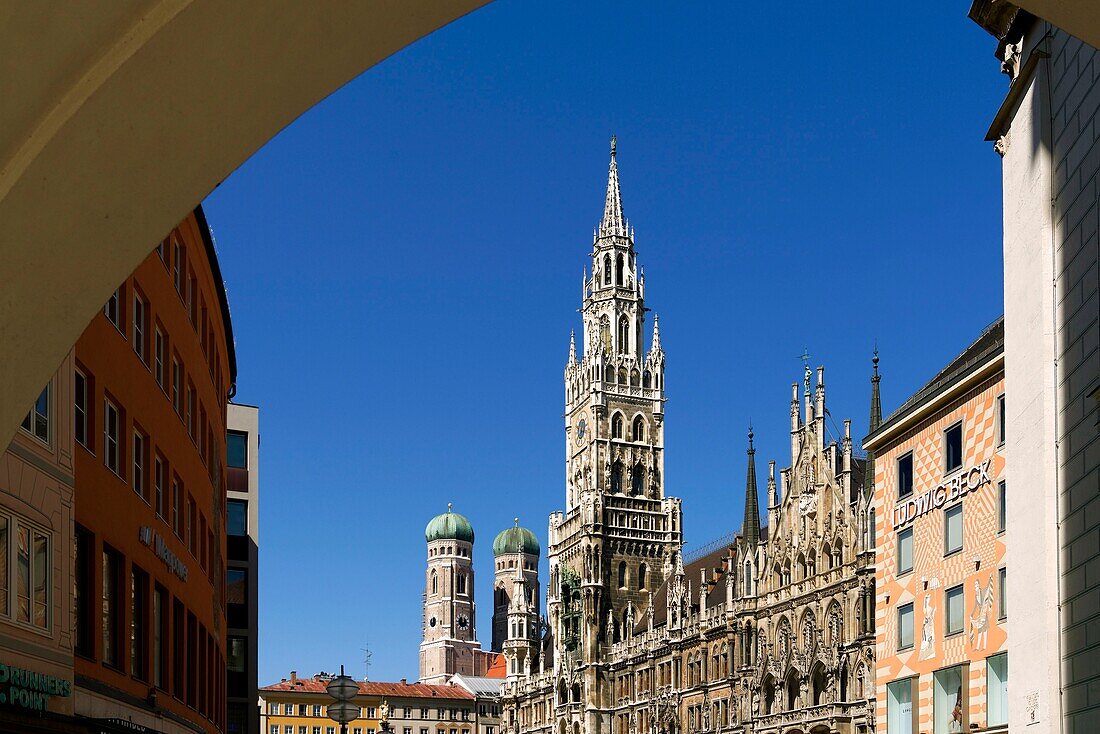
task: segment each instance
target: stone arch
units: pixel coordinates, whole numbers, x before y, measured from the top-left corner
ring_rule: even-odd
[[[571,698],[572,702],[577,703],[581,702],[581,686],[579,682],[573,682],[571,690],[572,695]]]
[[[610,488],[612,493],[622,493],[623,489],[622,483],[623,465],[620,460],[616,460],[613,464],[611,470],[611,486]]]
[[[800,677],[797,670],[793,666],[789,667],[784,679],[784,686],[786,697],[786,711],[792,711],[800,707],[799,697],[800,691]]]
[[[816,706],[825,703],[826,686],[827,684],[825,667],[821,662],[817,662],[812,669],[810,675],[810,692],[812,705]]]
[[[820,559],[822,564],[824,564],[823,570],[831,570],[833,567],[833,560],[831,552],[831,547],[829,542],[825,541],[824,545],[822,546]]]
[[[769,673],[764,678],[761,685],[761,696],[762,700],[761,705],[762,713],[766,715],[772,714],[776,712],[776,702],[777,686],[776,679]]]
[[[617,381],[619,384],[626,385],[628,384],[628,378],[626,368],[619,366],[617,373]]]
[[[643,495],[645,486],[645,469],[642,461],[637,461],[631,471],[631,494],[637,496]]]
[[[558,704],[566,704],[568,701],[567,687],[564,679],[560,679],[557,687],[558,697]],[[566,723],[562,719],[561,725],[563,731]]]
[[[615,383],[615,369],[613,365],[608,365],[605,368],[604,381],[610,383]]]
[[[612,414],[610,424],[611,434],[611,438],[616,439],[622,439],[624,436],[624,430],[625,420],[623,415],[620,411],[616,411]]]
[[[644,415],[638,413],[633,418],[631,426],[631,440],[635,442],[641,442],[645,441],[646,433],[646,421]]]
[[[630,385],[634,387],[640,386],[640,373],[636,368],[631,370],[630,375]]]

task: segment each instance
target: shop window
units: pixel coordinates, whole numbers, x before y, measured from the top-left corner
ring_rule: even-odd
[[[913,454],[910,452],[897,459],[897,479],[898,497],[901,498],[911,495],[913,491]]]
[[[933,676],[933,734],[952,734],[969,731],[966,693],[964,682],[968,682],[968,677],[965,673],[965,666],[960,665],[936,671]]]
[[[168,638],[168,620],[167,591],[159,585],[154,589],[153,604],[152,631],[153,635],[152,658],[153,683],[157,688],[166,689],[168,676],[168,657],[164,646]]]
[[[1004,652],[987,658],[987,671],[986,675],[987,687],[987,727],[1004,726],[1008,724],[1008,699],[1007,695],[1008,683],[1008,653]]]
[[[944,631],[945,637],[963,632],[964,618],[964,589],[962,584],[945,590],[944,597],[945,602],[944,617]]]
[[[961,467],[963,459],[963,424],[959,422],[947,429],[944,433],[944,441],[945,473],[949,473]]]
[[[913,539],[914,529],[911,527],[901,531],[897,535],[898,542],[897,547],[897,557],[898,575],[913,571],[914,551]]]
[[[75,626],[74,653],[87,658],[95,658],[95,643],[94,636],[96,608],[96,596],[94,582],[94,556],[95,548],[94,535],[77,524],[74,534],[74,588]],[[0,545],[1,550],[7,545]],[[2,601],[6,602],[6,594]]]
[[[149,588],[149,576],[134,565],[131,572],[130,673],[136,678],[143,681],[148,681],[147,665],[148,657],[148,638],[149,628],[147,615]]]
[[[961,503],[945,510],[944,515],[944,555],[948,555],[962,550],[963,544],[963,508]]]
[[[102,554],[102,615],[101,619],[102,645],[102,660],[104,664],[118,668],[120,664],[119,653],[121,614],[120,601],[120,579],[122,564],[121,556],[115,551],[105,548]]]
[[[913,725],[914,714],[913,699],[913,689],[916,681],[914,677],[896,681],[887,684],[887,731],[891,734],[913,734],[914,730]]]

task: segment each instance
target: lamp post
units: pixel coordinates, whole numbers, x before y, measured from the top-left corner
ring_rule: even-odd
[[[345,674],[342,664],[340,675],[333,678],[326,686],[326,692],[336,701],[327,707],[327,716],[341,725],[341,734],[347,734],[347,724],[357,719],[359,714],[359,707],[351,702],[359,692],[359,687],[355,680]]]

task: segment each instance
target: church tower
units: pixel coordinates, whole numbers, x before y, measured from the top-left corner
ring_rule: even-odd
[[[503,652],[505,642],[510,636],[509,611],[516,592],[515,583],[518,569],[523,581],[523,592],[536,623],[539,618],[541,601],[538,574],[539,557],[541,550],[538,540],[532,531],[519,526],[519,521],[516,517],[515,526],[498,534],[493,543],[493,549],[495,571],[492,628],[492,651]],[[537,639],[537,629],[529,630],[531,639]]]
[[[474,534],[470,521],[462,515],[453,512],[450,503],[447,512],[433,518],[426,527],[427,558],[426,583],[423,605],[423,638],[420,647],[420,682],[445,684],[453,674],[477,675],[476,658],[481,649],[475,631],[474,575],[472,565]]]
[[[550,515],[548,556],[550,571],[547,608],[555,668],[584,669],[585,702],[606,709],[611,698],[602,673],[612,645],[632,635],[645,616],[652,595],[678,565],[682,541],[680,500],[664,495],[664,355],[657,318],[653,319],[651,342],[646,349],[646,281],[638,262],[633,231],[623,214],[615,141],[613,137],[603,216],[595,231],[582,284],[582,346],[579,354],[575,335],[571,336],[565,374],[565,512]],[[596,718],[587,731],[600,731]]]

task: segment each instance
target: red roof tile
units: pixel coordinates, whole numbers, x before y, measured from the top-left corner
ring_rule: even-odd
[[[357,681],[360,695],[369,695],[399,698],[434,698],[468,700],[473,700],[474,696],[463,688],[447,685],[432,685],[416,683]],[[298,678],[293,682],[288,679],[259,689],[270,692],[325,693],[330,679],[314,676],[310,678]]]

